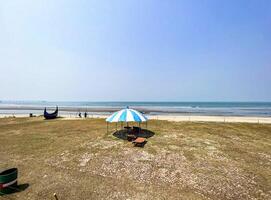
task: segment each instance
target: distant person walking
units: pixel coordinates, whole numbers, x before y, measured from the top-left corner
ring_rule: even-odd
[[[85,119],[86,117],[87,119],[87,115],[88,115],[86,111],[84,114]]]

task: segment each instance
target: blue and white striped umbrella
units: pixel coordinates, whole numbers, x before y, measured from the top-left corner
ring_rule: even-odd
[[[105,120],[108,122],[134,122],[132,121],[139,122],[146,122],[148,119],[141,113],[133,109],[125,108],[127,109],[123,109],[114,113]]]

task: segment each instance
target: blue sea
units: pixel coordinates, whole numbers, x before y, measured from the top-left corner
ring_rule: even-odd
[[[129,107],[137,109],[147,114],[152,115],[192,115],[215,116],[248,116],[271,117],[271,102],[91,102],[85,101],[83,102],[55,101],[0,101],[0,114],[26,114],[30,112],[38,114],[42,114],[42,111],[45,107],[53,109],[57,104],[59,107],[61,112],[85,112],[107,114],[123,108]]]

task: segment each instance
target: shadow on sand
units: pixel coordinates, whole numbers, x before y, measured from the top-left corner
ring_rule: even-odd
[[[155,135],[155,133],[149,130],[145,129],[141,129],[140,133],[137,133],[136,136],[139,137],[145,138],[149,138]],[[127,130],[117,130],[119,131],[115,131],[113,134],[113,136],[117,137],[118,138],[123,140],[127,140],[128,139],[127,137],[128,133]]]
[[[14,187],[9,187],[7,191],[5,192],[1,192],[0,190],[0,196],[3,196],[7,195],[21,192],[25,190],[29,187],[29,184],[27,183],[23,184],[20,184]]]

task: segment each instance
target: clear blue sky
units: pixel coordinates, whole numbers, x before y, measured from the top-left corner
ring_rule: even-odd
[[[0,2],[0,99],[19,100],[83,100],[100,101],[123,100],[190,101],[271,101],[271,0],[172,0],[168,1],[158,0],[110,0],[106,1],[72,0],[9,0]]]

